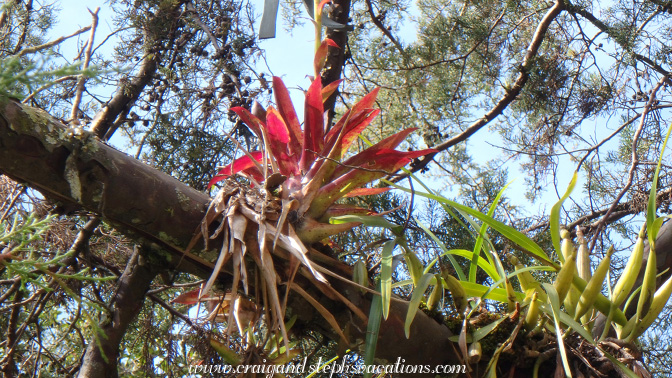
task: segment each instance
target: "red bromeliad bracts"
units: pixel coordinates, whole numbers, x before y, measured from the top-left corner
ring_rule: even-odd
[[[234,174],[242,175],[261,185],[275,172],[287,178],[281,185],[280,196],[295,214],[292,218],[302,220],[294,223],[297,233],[302,241],[309,244],[359,225],[355,222],[334,225],[327,222],[331,216],[369,213],[366,209],[335,204],[341,197],[379,194],[387,188],[363,188],[363,186],[400,169],[413,159],[435,151],[430,149],[405,152],[394,150],[415,128],[405,129],[346,159],[346,155],[353,142],[381,111],[373,108],[379,88],[375,89],[364,97],[349,110],[330,128],[325,128],[324,102],[336,89],[340,81],[332,83],[323,88],[320,76],[316,76],[306,93],[304,123],[302,129],[287,89],[279,77],[273,77],[273,87],[277,108],[270,107],[258,117],[242,107],[231,108],[257,136],[265,150],[250,152],[220,170],[210,182],[210,186]],[[325,61],[328,46],[335,46],[332,40],[325,40],[316,54],[315,65],[316,72],[320,72]]]

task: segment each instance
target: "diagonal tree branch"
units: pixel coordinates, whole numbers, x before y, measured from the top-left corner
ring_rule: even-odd
[[[412,173],[419,171],[424,170],[437,154],[450,148],[466,140],[504,112],[505,109],[517,98],[529,79],[529,75],[540,47],[551,24],[564,8],[564,0],[556,0],[555,4],[549,9],[540,22],[536,29],[520,67],[520,71],[515,81],[512,86],[493,108],[459,134],[433,147],[437,152],[425,155],[424,157],[416,159],[410,164],[409,171]],[[388,181],[397,182],[408,176],[407,173],[393,177],[387,177]]]
[[[120,83],[119,88],[110,101],[106,103],[93,119],[90,125],[90,130],[101,139],[109,140],[121,122],[115,122],[117,117],[127,111],[138,99],[144,88],[150,83],[158,68],[162,58],[160,50],[166,39],[174,37],[177,21],[180,15],[179,10],[185,1],[181,0],[176,2],[170,7],[157,13],[152,19],[148,21],[148,25],[144,31],[146,42],[146,50],[138,71],[134,78],[127,82]],[[169,24],[172,30],[166,30],[165,24]],[[167,23],[166,19],[174,21],[171,23]]]
[[[583,7],[574,5],[572,4],[567,7],[567,11],[573,14],[576,14],[581,16],[587,20],[594,26],[611,37],[615,41],[618,43],[621,39],[617,37],[611,27],[604,23]],[[665,76],[664,80],[667,85],[672,85],[672,73],[666,70],[658,64],[649,58],[637,53],[633,52],[632,49],[622,44],[621,45],[625,52],[630,52],[632,58],[647,65],[660,74]]]
[[[85,210],[98,215],[124,233],[138,240],[151,259],[160,262],[170,269],[191,273],[206,279],[212,274],[213,261],[217,257],[198,246],[190,253],[184,251],[201,223],[211,197],[188,187],[170,176],[145,165],[133,158],[108,146],[89,133],[73,135],[61,124],[43,111],[0,97],[0,153],[0,171],[10,177],[42,192],[44,196],[64,203],[72,210]],[[442,364],[459,363],[460,358],[449,339],[453,334],[447,327],[418,310],[412,326],[410,339],[405,339],[404,322],[409,305],[407,301],[396,300],[391,303],[390,316],[381,324],[380,337],[376,356],[393,361],[400,357],[410,364]],[[358,318],[341,302],[322,296],[318,300],[332,312],[341,325],[350,323],[352,340],[364,340],[367,323]],[[367,314],[372,298],[370,294],[362,294],[358,288],[333,280],[334,289]],[[349,265],[334,260],[330,270],[340,272],[348,269]],[[116,297],[115,304],[133,300],[139,293],[131,293],[129,298]],[[301,319],[305,324],[320,325],[320,319]],[[221,272],[219,279],[225,282],[231,278],[229,273]],[[211,248],[218,250],[221,240],[212,240]],[[120,329],[111,323],[109,332],[115,333]],[[246,242],[252,243],[256,240],[251,236]],[[138,281],[139,288],[147,281]],[[363,349],[363,342],[354,346]],[[131,267],[130,263],[128,269],[148,269]],[[293,284],[301,284],[297,278]]]

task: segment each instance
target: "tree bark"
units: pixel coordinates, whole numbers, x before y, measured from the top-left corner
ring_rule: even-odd
[[[111,313],[105,315],[100,325],[100,333],[94,333],[94,337],[89,343],[85,352],[78,378],[118,378],[118,371],[117,367],[119,356],[119,347],[127,328],[141,310],[147,292],[151,283],[159,271],[156,266],[143,261],[143,257],[136,249],[118,283],[117,289],[111,304]]]
[[[211,197],[189,187],[166,174],[154,169],[107,145],[88,132],[73,133],[44,111],[26,106],[0,96],[0,172],[41,192],[45,197],[58,201],[71,210],[84,210],[97,214],[120,231],[138,240],[149,253],[148,259],[176,270],[187,272],[205,278],[210,276],[219,249],[217,245],[210,245],[215,250],[203,251],[201,246],[188,253],[184,250],[199,227]],[[459,355],[448,339],[452,334],[446,326],[418,311],[413,324],[410,339],[405,338],[404,323],[409,302],[393,300],[388,319],[382,323],[376,356],[394,363],[399,356],[407,363],[433,364],[459,364]],[[351,287],[335,280],[331,283],[351,301],[367,313],[372,300]],[[331,307],[341,312],[333,314],[338,319],[356,319],[345,306],[331,301]],[[360,321],[356,326],[361,337],[365,333],[367,325]],[[219,280],[229,280],[231,276],[223,272]],[[118,306],[119,316],[124,310],[124,306]],[[327,298],[316,298],[323,302],[330,302]],[[115,325],[110,325],[108,330],[113,333]],[[342,262],[342,270],[350,268]],[[96,359],[95,370],[101,366]],[[139,287],[149,283],[141,281]]]
[[[347,29],[335,30],[337,29],[327,29],[326,38],[332,39],[340,48],[329,47],[327,59],[325,65],[325,69],[322,75],[322,81],[325,86],[340,79],[345,63],[346,50],[348,49],[347,43],[348,33]],[[351,0],[334,0],[333,3],[334,10],[331,14],[331,18],[335,21],[345,25],[349,23],[349,19]],[[339,93],[338,89],[325,101],[324,108],[328,113],[329,119],[328,125],[330,125],[334,117],[334,109]]]

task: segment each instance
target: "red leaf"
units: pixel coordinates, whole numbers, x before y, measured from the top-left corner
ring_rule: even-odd
[[[262,183],[264,181],[264,177],[262,173],[258,170],[256,166],[255,167],[251,167],[247,169],[245,169],[239,172],[239,174],[250,177],[257,181],[258,183]]]
[[[235,112],[248,127],[260,138],[262,137],[261,130],[264,126],[264,122],[262,122],[259,118],[255,116],[246,109],[242,107],[233,107],[229,109]]]
[[[387,187],[389,188],[361,188],[353,190],[344,196],[345,197],[353,197],[371,195],[376,195],[390,190],[391,188]]]
[[[322,15],[323,9],[325,5],[332,2],[332,0],[321,0],[316,10],[315,11],[315,20],[320,20]]]
[[[329,84],[322,89],[322,99],[323,103],[327,101],[327,100],[337,89],[340,84],[344,79],[339,79]]]
[[[314,66],[315,72],[316,77],[319,77],[321,72],[324,67],[326,60],[329,46],[336,48],[340,48],[333,40],[329,39],[324,39],[321,43],[315,54],[314,62]]]
[[[253,169],[258,172],[256,168],[256,164],[246,155],[242,157],[235,160],[230,164],[221,169],[209,182],[207,188],[211,188],[214,184],[227,178],[234,174],[245,170],[247,174],[247,170]],[[262,152],[257,151],[249,153],[253,159],[260,163],[262,157]]]
[[[288,152],[288,148],[291,142],[291,136],[287,127],[279,112],[270,106],[267,111],[267,132],[269,136],[269,146],[273,157],[278,164],[280,168],[281,173],[288,176],[297,174],[299,173],[298,162],[301,157],[298,153],[294,153]]]
[[[360,117],[362,112],[368,112],[373,106],[380,88],[376,88],[361,99],[348,111],[347,111],[331,129],[325,138],[326,146],[331,149],[336,142],[342,130],[345,128],[345,132],[348,132],[348,128],[356,127],[357,123],[356,120]]]
[[[200,293],[200,289],[196,289],[189,291],[181,294],[171,301],[171,303],[185,304],[189,304],[190,305],[198,303],[198,298]]]
[[[353,122],[348,121],[348,126],[349,130],[343,133],[340,142],[332,138],[324,148],[322,154],[330,157],[334,159],[341,159],[345,154],[352,143],[380,112],[379,110],[367,109],[368,112],[361,112],[351,121]],[[324,173],[324,177],[328,179],[332,176],[333,172],[336,168],[337,163],[328,160],[324,162],[327,164]],[[320,164],[315,164],[314,168],[309,173],[306,177],[313,177],[320,167]],[[335,143],[338,143],[335,147],[330,146]]]
[[[377,88],[365,96],[343,115],[336,125],[330,129],[324,138],[325,142],[322,154],[333,159],[340,159],[344,153],[343,144],[343,133],[350,131],[355,132],[349,136],[351,143],[371,121],[373,118],[363,121],[362,117],[370,117],[371,107],[374,103],[380,88]],[[330,178],[336,163],[327,159],[323,164],[314,164],[306,176],[309,178],[315,177],[320,171],[323,178]],[[320,167],[325,164],[324,170]],[[361,130],[356,129],[361,125]]]
[[[418,128],[407,128],[382,140],[369,148],[389,148],[393,149],[403,142],[409,134]]]
[[[357,166],[365,169],[356,169],[339,167],[339,171],[346,172],[328,184],[320,188],[314,199],[309,211],[311,216],[318,218],[336,201],[348,193],[390,173],[394,173],[413,159],[434,152],[438,150],[430,149],[415,151],[403,152],[390,149],[379,149],[369,148],[356,155],[344,163],[350,166]]]
[[[285,147],[288,143],[290,139],[289,131],[287,126],[280,113],[272,107],[269,107],[267,111],[267,117],[266,130],[270,139],[269,141],[268,141],[272,148],[274,144],[281,143]]]
[[[293,105],[288,91],[281,79],[277,77],[273,77],[273,89],[278,109],[278,111],[286,124],[289,135],[289,148],[290,154],[300,154],[302,150],[303,135],[297,115]]]
[[[223,175],[215,175],[209,182],[207,185],[207,189],[209,189],[215,184],[227,178],[229,176]]]
[[[252,105],[250,112],[257,117],[264,123],[266,122],[266,111],[262,105],[260,104],[255,100]]]
[[[369,173],[375,173],[381,177],[386,174],[394,173],[413,159],[427,154],[438,151],[433,149],[428,149],[416,151],[408,151],[404,152],[385,148],[377,148],[371,147],[345,161],[344,165],[365,168],[360,172],[375,171]],[[352,173],[355,169],[343,167]],[[334,176],[337,177],[336,173]],[[361,185],[356,186],[360,187]]]
[[[418,128],[408,128],[384,139],[379,142],[347,160],[341,165],[336,168],[332,177],[336,177],[340,176],[350,169],[343,165],[353,166],[358,166],[367,163],[368,154],[376,154],[378,151],[386,149],[392,150],[396,153],[400,152],[392,149],[395,148],[412,132]],[[395,169],[396,172],[400,167]]]
[[[300,174],[299,167],[296,161],[296,156],[289,156],[284,152],[280,151],[273,154],[279,167],[280,173],[288,177],[294,176]]]
[[[338,147],[340,154],[338,157],[342,158],[347,152],[349,148],[361,133],[373,120],[381,111],[378,109],[366,109],[368,110],[363,112],[347,123],[340,144]]]
[[[315,152],[321,152],[324,144],[324,112],[321,92],[322,92],[321,78],[317,77],[310,86],[306,94],[304,124],[304,148],[300,164],[301,171],[306,172],[315,160],[316,156]]]

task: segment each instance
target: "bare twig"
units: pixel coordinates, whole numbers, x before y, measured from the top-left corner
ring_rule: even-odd
[[[158,304],[165,309],[174,316],[178,317],[191,327],[195,329],[199,329],[189,318],[175,309],[156,295],[150,292],[148,296],[151,300]],[[198,281],[201,282],[203,281]]]
[[[8,17],[8,13],[11,7],[16,5],[17,3],[18,5],[19,0],[12,0],[4,3],[2,14],[1,12],[0,15],[0,30],[3,29],[6,24]]]
[[[7,322],[6,339],[6,348],[5,346],[6,356],[0,361],[2,370],[6,377],[13,377],[18,375],[18,370],[14,358],[15,347],[19,338],[17,334],[17,321],[19,320],[20,306],[15,306],[12,310]],[[14,304],[20,303],[24,294],[22,290],[17,290],[14,295],[14,299],[13,300]]]
[[[8,206],[0,217],[0,222],[4,221],[18,199],[26,190],[26,186],[23,186],[19,191],[15,193]]]
[[[606,226],[625,217],[636,214],[639,210],[635,203],[635,199],[630,201],[618,203],[607,218],[605,215],[610,208],[606,208],[593,211],[591,213],[575,219],[572,223],[567,224],[566,228],[572,232],[577,226],[581,226],[584,230],[585,234],[592,234],[600,221],[604,221]],[[656,198],[657,203],[663,202],[670,199],[672,195],[672,188],[668,188],[657,193]],[[544,221],[535,224],[521,231],[527,233],[546,228],[548,227],[548,221]],[[603,218],[597,221],[593,221],[601,217]]]
[[[45,84],[34,91],[29,95],[22,101],[23,104],[27,104],[29,102],[38,94],[44,90],[49,88],[56,84],[69,80],[77,80],[77,76],[73,75],[67,75],[56,80]]]
[[[52,41],[45,43],[41,45],[29,47],[24,49],[20,51],[13,56],[17,57],[21,57],[25,55],[37,52],[54,46],[59,44],[68,39],[83,33],[91,29],[91,26],[86,26],[67,36],[63,36],[56,39]]]
[[[605,138],[600,142],[589,148],[583,158],[579,162],[577,166],[578,171],[583,163],[591,153],[598,149],[605,143],[621,132],[625,128],[637,119],[637,117],[641,116],[641,113],[636,115],[619,127],[611,134]]]
[[[603,32],[612,37],[615,42],[621,41],[616,35],[615,31],[603,22],[598,19],[591,13],[587,10],[579,6],[572,6],[567,10],[573,14],[577,14],[588,20],[593,25]],[[665,81],[668,85],[672,85],[672,78],[671,73],[647,57],[637,53],[632,52],[631,55],[634,59],[643,62],[665,77]],[[621,45],[625,51],[631,51],[625,46]]]
[[[31,22],[31,18],[33,7],[33,0],[28,0],[25,5],[26,10],[24,20],[19,24],[23,27],[21,33],[18,38],[13,54],[17,54],[21,49],[26,39]]]
[[[603,227],[604,227],[605,221],[616,207],[622,198],[632,185],[636,169],[639,163],[637,148],[641,134],[644,128],[646,118],[650,110],[654,103],[657,91],[663,86],[667,80],[667,76],[663,76],[652,90],[649,96],[648,101],[643,110],[640,117],[640,122],[633,136],[632,147],[632,152],[631,163],[628,174],[628,178],[625,185],[613,201],[612,204],[605,214],[601,221],[597,224],[595,233],[590,246],[590,250],[592,251],[598,239],[599,234]]]
[[[207,35],[216,50],[220,50],[219,44],[216,38],[208,26],[204,24],[200,18],[197,10],[191,2],[187,2],[186,7],[187,10],[193,13],[194,17],[193,18],[194,20],[199,26]]]
[[[89,11],[92,16],[92,23],[90,28],[91,32],[86,48],[82,70],[86,70],[88,67],[90,62],[95,35],[98,22],[98,13],[100,9],[98,6],[93,12]],[[75,122],[77,119],[78,112],[84,90],[84,84],[86,80],[86,75],[82,73],[79,78],[76,89],[75,98],[73,104],[69,122]]]
[[[401,44],[394,36],[389,29],[388,30],[375,13],[371,0],[366,0],[367,10],[374,25],[391,41],[402,56],[407,61],[408,57]]]

